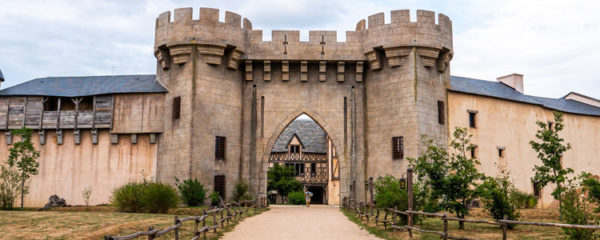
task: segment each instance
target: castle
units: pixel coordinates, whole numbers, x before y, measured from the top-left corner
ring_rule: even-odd
[[[345,41],[338,41],[336,31],[310,31],[308,41],[300,41],[299,31],[273,31],[271,41],[263,41],[263,31],[253,29],[251,22],[235,13],[225,12],[225,22],[219,22],[219,9],[200,8],[199,19],[192,19],[193,8],[182,8],[160,14],[156,20],[154,54],[157,60],[156,75],[140,75],[39,78],[0,91],[0,127],[6,136],[0,139],[0,155],[5,157],[14,139],[9,130],[24,127],[35,128],[35,143],[41,152],[39,174],[33,178],[26,206],[41,206],[50,194],[58,194],[72,204],[82,204],[81,192],[88,186],[93,187],[92,204],[107,203],[112,189],[130,180],[146,177],[173,184],[176,179],[197,178],[208,187],[229,196],[236,181],[243,180],[250,184],[253,196],[267,195],[266,176],[272,151],[280,134],[298,115],[307,114],[326,132],[328,140],[329,169],[340,169],[336,178],[330,177],[329,204],[338,204],[345,197],[361,200],[366,198],[365,183],[368,178],[386,175],[401,176],[407,169],[409,157],[417,157],[424,149],[419,137],[426,134],[439,143],[447,143],[451,130],[458,126],[468,127],[478,148],[472,154],[480,160],[482,171],[489,175],[496,174],[500,165],[509,168],[518,189],[539,194],[542,207],[551,203],[550,189],[536,189],[531,181],[533,165],[539,162],[528,144],[537,130],[536,121],[552,121],[552,110],[565,112],[566,128],[563,135],[573,147],[565,157],[565,166],[600,174],[598,160],[591,158],[600,154],[600,101],[574,92],[558,100],[524,95],[522,75],[514,74],[499,78],[497,82],[450,76],[450,63],[453,55],[452,24],[448,16],[418,9],[415,23],[411,21],[408,10],[391,11],[391,22],[385,24],[383,12],[358,21],[355,31],[347,31]]]

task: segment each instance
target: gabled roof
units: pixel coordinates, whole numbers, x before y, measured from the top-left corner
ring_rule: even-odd
[[[68,97],[74,97],[98,95],[124,93],[164,93],[168,90],[155,80],[155,75],[115,75],[113,76],[92,76],[70,77],[54,77],[38,78],[1,90],[0,91],[0,96],[45,96]]]
[[[327,135],[325,132],[315,121],[306,119],[296,119],[289,124],[282,132],[277,139],[273,147],[271,152],[288,152],[288,144],[295,134],[303,145],[303,152],[320,153],[327,153]]]
[[[600,108],[573,100],[561,98],[557,99],[533,96],[523,94],[506,85],[499,82],[482,80],[470,78],[454,76],[451,76],[451,84],[450,91],[479,95],[520,102],[538,105],[550,109],[568,113],[585,115],[600,116]]]

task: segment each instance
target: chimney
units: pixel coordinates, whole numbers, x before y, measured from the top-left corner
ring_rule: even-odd
[[[520,74],[515,73],[504,76],[498,77],[497,80],[502,83],[512,88],[521,93],[524,93],[523,84],[523,75],[521,74]]]

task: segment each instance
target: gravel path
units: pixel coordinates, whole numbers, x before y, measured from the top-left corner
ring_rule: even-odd
[[[286,239],[291,240],[308,239],[312,240],[317,239],[331,239],[354,240],[379,239],[349,220],[343,214],[338,207],[334,207],[319,205],[314,205],[308,208],[301,206],[276,206],[272,205],[268,211],[256,216],[244,220],[231,232],[225,234],[223,239],[228,240],[260,239],[269,240],[271,239],[276,240]]]

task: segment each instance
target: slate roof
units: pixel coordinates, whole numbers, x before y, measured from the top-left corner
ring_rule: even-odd
[[[491,81],[455,76],[451,76],[451,84],[450,91],[479,95],[514,101],[538,105],[550,109],[568,113],[585,115],[600,116],[600,108],[573,100],[561,98],[558,99],[533,96],[523,94],[504,84],[496,81]]]
[[[289,124],[282,132],[276,141],[272,149],[272,152],[287,152],[288,150],[287,146],[293,135],[296,134],[303,145],[302,152],[321,153],[327,153],[327,135],[325,131],[314,121],[306,119],[296,119]]]
[[[155,75],[114,75],[112,76],[93,76],[71,77],[54,77],[38,78],[1,90],[0,91],[0,96],[45,96],[68,97],[74,97],[121,93],[164,93],[168,90],[155,80]]]

